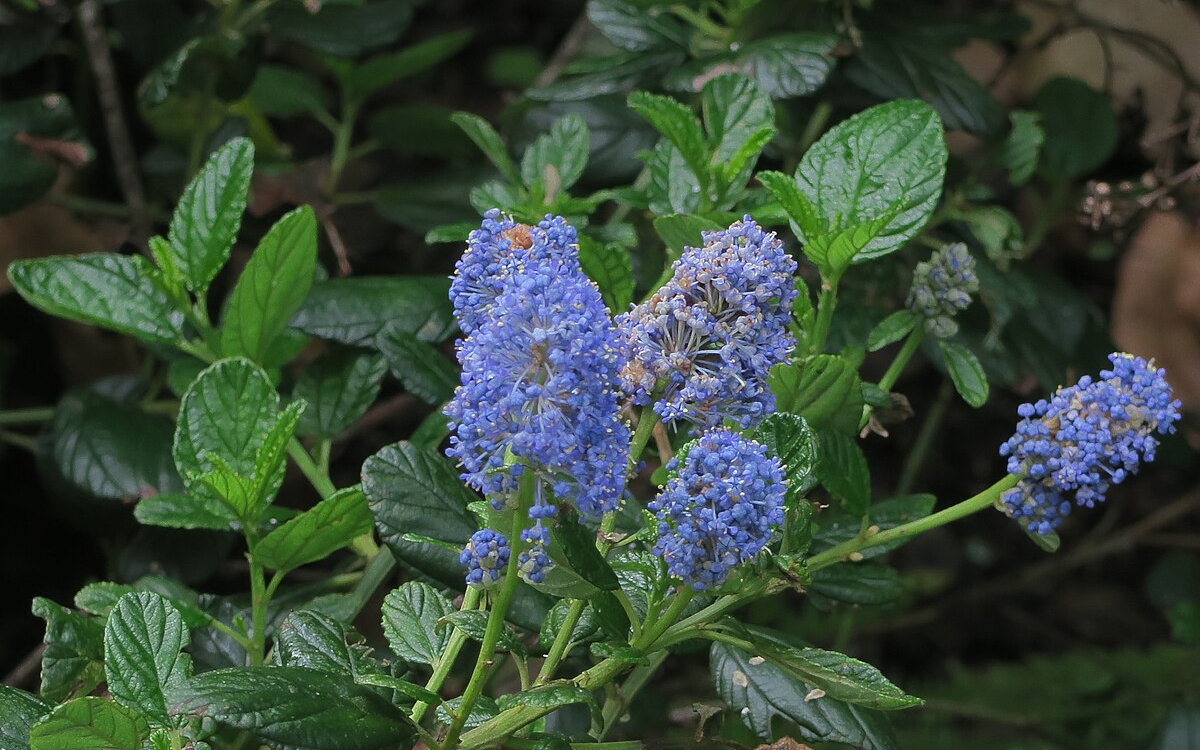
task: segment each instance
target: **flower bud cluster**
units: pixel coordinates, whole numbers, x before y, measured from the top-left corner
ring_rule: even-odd
[[[1051,399],[1021,405],[1017,411],[1021,419],[1013,436],[1000,447],[1000,455],[1008,457],[1008,472],[1023,477],[1017,486],[1002,495],[1006,513],[1037,534],[1046,534],[1058,527],[1074,505],[1092,507],[1103,500],[1109,488],[1137,471],[1141,461],[1153,461],[1158,443],[1154,435],[1174,432],[1181,404],[1173,396],[1163,370],[1142,358],[1116,352],[1109,357],[1113,369],[1102,371],[1096,380],[1086,375],[1074,386],[1059,389]]]
[[[654,393],[662,394],[652,407],[666,425],[682,419],[703,427],[716,427],[728,418],[747,428],[774,409],[774,400],[765,383],[769,367],[785,361],[796,344],[788,329],[795,295],[794,276],[797,265],[773,233],[766,233],[748,216],[724,230],[702,233],[703,247],[686,249],[673,266],[673,277],[658,292],[617,319],[618,326],[626,337],[628,358],[621,370],[621,385],[635,404],[648,405]]]
[[[484,529],[474,533],[459,556],[459,562],[467,568],[466,581],[469,585],[486,588],[498,581],[510,559],[511,552],[508,540],[504,535],[489,529]]]
[[[963,243],[954,243],[934,252],[930,259],[917,265],[906,303],[909,310],[923,317],[926,332],[938,338],[948,338],[957,333],[958,325],[952,318],[971,304],[971,295],[979,290],[979,281],[975,271],[975,262]]]
[[[676,473],[664,490],[648,507],[659,518],[658,539],[653,551],[665,561],[669,573],[699,591],[722,583],[733,568],[755,557],[770,540],[772,528],[784,521],[783,505],[786,492],[783,468],[778,458],[768,457],[764,446],[731,431],[718,429],[705,433],[693,443],[681,461],[673,460],[666,468]]]

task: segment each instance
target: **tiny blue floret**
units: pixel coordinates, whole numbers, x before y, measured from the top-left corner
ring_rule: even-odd
[[[504,535],[489,529],[484,529],[474,533],[459,556],[459,562],[467,567],[466,583],[475,587],[486,588],[500,579],[509,561],[511,552],[508,540]]]
[[[692,444],[681,462],[672,459],[667,470],[677,472],[659,496],[647,506],[659,519],[658,538],[653,551],[664,560],[670,573],[699,591],[720,584],[733,568],[754,558],[770,540],[772,529],[784,521],[783,505],[786,492],[783,468],[778,458],[766,456],[766,447],[729,430],[716,430],[704,434]]]
[[[1140,462],[1153,462],[1158,442],[1154,435],[1174,433],[1181,403],[1174,399],[1164,371],[1142,358],[1117,352],[1109,356],[1113,369],[1101,371],[1098,380],[1085,375],[1075,386],[1059,389],[1051,399],[1020,405],[1016,433],[1001,446],[1000,455],[1008,457],[1008,472],[1023,477],[1018,485],[1002,495],[1006,513],[1037,534],[1046,534],[1058,527],[1074,505],[1090,507],[1103,501],[1109,488],[1137,472]]]

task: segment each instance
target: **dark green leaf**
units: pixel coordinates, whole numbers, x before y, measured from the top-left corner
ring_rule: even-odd
[[[989,385],[983,368],[973,353],[963,345],[951,341],[939,340],[939,344],[952,380],[957,391],[968,404],[976,408],[981,407],[987,400],[989,393]]]
[[[854,260],[863,261],[893,252],[915,235],[930,217],[941,193],[947,156],[941,123],[935,111],[922,101],[898,100],[866,109],[831,129],[806,152],[796,172],[797,186],[813,206],[826,234],[883,219],[887,223]],[[802,241],[807,243],[812,237],[800,227],[793,227]]]
[[[265,235],[248,261],[231,294],[222,323],[221,344],[224,356],[244,356],[262,365],[271,342],[283,331],[306,297],[311,286],[317,259],[316,219],[312,209],[306,205],[285,215]]]
[[[439,705],[442,701],[440,695],[419,685],[387,675],[374,673],[356,676],[357,684],[387,688],[415,701],[422,701],[431,705]]]
[[[389,323],[428,342],[439,342],[446,339],[454,329],[455,324],[448,294],[449,280],[441,276],[407,276],[403,277],[361,277],[320,281],[314,285],[291,325],[312,335],[354,345],[369,345],[376,335]]]
[[[855,438],[839,432],[821,431],[820,436],[819,464],[817,470],[822,483],[833,497],[841,499],[845,510],[853,516],[861,517],[865,515],[870,504],[871,493],[869,468],[865,457]]]
[[[899,575],[894,568],[877,562],[851,563],[847,562],[820,569],[812,574],[811,590],[831,599],[848,603],[868,605],[883,604],[896,600],[904,591]]]
[[[106,623],[104,637],[105,669],[109,691],[118,702],[139,711],[157,726],[173,726],[165,695],[191,676],[191,658],[181,652],[189,643],[189,632],[180,615],[163,597],[151,592],[127,593],[115,606]]]
[[[373,520],[364,495],[358,486],[340,490],[271,532],[260,541],[254,550],[256,560],[269,568],[288,570],[322,559],[352,542],[356,537],[371,533]]]
[[[1073,178],[1085,176],[1104,164],[1112,154],[1118,142],[1118,127],[1109,97],[1075,78],[1056,77],[1045,82],[1034,97],[1033,107],[1040,114],[1044,135],[1042,150],[1042,163],[1046,172],[1058,178]]]
[[[6,76],[18,72],[47,53],[59,35],[60,28],[57,24],[32,21],[19,21],[0,25],[0,75]]]
[[[678,214],[674,215],[659,216],[653,220],[653,225],[656,232],[666,245],[669,259],[679,258],[685,247],[703,247],[702,232],[718,231],[724,228],[714,221],[699,216]]]
[[[547,195],[567,190],[577,182],[586,167],[589,151],[589,134],[586,122],[578,114],[568,114],[554,123],[548,132],[541,135],[526,149],[521,162],[521,174],[524,184],[531,188],[536,185],[543,186]],[[553,170],[552,176],[547,170]]]
[[[104,627],[102,621],[71,611],[41,597],[33,599],[32,613],[46,622],[44,642],[47,646],[42,657],[40,694],[46,701],[59,702],[74,694],[91,692],[104,678]]]
[[[302,667],[221,668],[192,678],[175,693],[174,701],[180,714],[199,714],[210,720],[251,732],[266,741],[291,746],[300,750],[388,750],[407,745],[415,734],[415,728],[406,714],[372,690],[355,684],[349,676],[332,674]]]
[[[365,97],[394,82],[423,71],[452,56],[466,46],[473,34],[470,30],[464,29],[435,36],[396,52],[383,54],[372,58],[356,66],[349,74],[348,81],[351,90],[360,97]]]
[[[461,630],[473,640],[482,642],[485,637],[489,617],[487,613],[479,610],[452,611],[443,617],[443,621]],[[515,653],[523,657],[528,656],[528,651],[515,631],[506,626],[501,631],[497,646],[502,649]],[[448,634],[451,628],[444,623],[442,627]]]
[[[508,152],[507,148],[494,128],[484,119],[476,115],[465,112],[458,112],[451,116],[452,121],[459,126],[512,185],[522,185],[520,173]]]
[[[365,413],[378,395],[382,378],[387,368],[387,362],[378,354],[350,348],[337,347],[327,352],[306,367],[297,382],[292,394],[294,399],[305,401],[309,405],[301,417],[298,429],[300,433],[328,438],[338,434]]]
[[[24,691],[5,685],[0,685],[0,746],[6,750],[31,750],[28,741],[31,727],[41,718],[50,712],[50,707],[40,699]]]
[[[619,583],[616,575],[596,547],[596,535],[587,527],[580,523],[573,513],[566,513],[551,530],[552,544],[559,547],[564,554],[572,570],[585,580],[603,591],[614,591],[619,589]]]
[[[421,448],[403,441],[383,449],[366,460],[363,466],[362,486],[370,504],[379,531],[385,542],[391,543],[406,534],[415,534],[462,545],[478,527],[474,516],[466,507],[479,498],[462,485],[452,464],[435,450]]]
[[[21,100],[0,102],[0,163],[5,166],[0,172],[0,214],[11,212],[37,200],[50,190],[59,174],[59,170],[53,160],[46,154],[41,154],[26,138],[43,139],[49,142],[64,142],[88,162],[94,157],[94,151],[81,134],[68,98],[59,94],[48,93]],[[11,42],[0,38],[0,56],[12,48]]]
[[[890,213],[885,216],[830,232],[813,236],[803,248],[805,255],[818,267],[825,278],[834,281],[839,280],[846,270],[880,234],[894,216]]]
[[[320,82],[306,73],[281,66],[267,64],[259,66],[249,94],[250,99],[265,115],[279,117],[288,117],[325,111],[327,107],[325,92]]]
[[[776,366],[769,372],[768,383],[777,400],[777,410],[801,414],[815,430],[836,429],[847,434],[857,434],[863,403],[860,381],[855,367],[846,359],[832,355],[815,355],[800,361]]]
[[[169,448],[174,428],[168,419],[148,414],[134,406],[120,404],[94,392],[71,392],[59,402],[51,430],[52,454],[57,468],[68,481],[95,496],[114,499],[126,499],[183,489],[173,463]]]
[[[670,97],[639,91],[629,95],[628,106],[646,119],[669,142],[678,150],[684,162],[703,188],[707,183],[710,151],[698,120],[688,108]]]
[[[464,729],[474,728],[483,724],[497,715],[499,711],[496,701],[485,695],[481,695],[472,708],[464,723]],[[452,710],[457,714],[462,701],[461,696],[447,701],[437,707],[436,713],[439,723],[447,725],[451,724],[451,718],[447,709]]]
[[[872,329],[868,337],[868,350],[873,352],[881,349],[906,337],[919,323],[917,316],[909,310],[900,310],[891,314]]]
[[[168,236],[176,265],[191,291],[204,292],[229,258],[246,206],[248,189],[254,166],[254,145],[247,138],[233,138],[212,155],[204,167],[183,192],[170,224]]]
[[[382,354],[393,375],[403,384],[406,390],[431,405],[439,405],[451,398],[459,381],[458,370],[450,360],[435,348],[412,333],[389,324],[375,337],[375,345]]]
[[[780,204],[792,223],[799,227],[804,236],[814,237],[822,233],[823,226],[816,213],[816,208],[798,188],[795,180],[780,172],[766,171],[757,174],[756,178]]]
[[[690,214],[701,210],[702,189],[700,182],[686,162],[678,149],[666,140],[661,140],[649,154],[644,156],[650,177],[647,194],[649,208],[657,215],[680,214]]]
[[[1009,182],[1015,186],[1024,185],[1033,175],[1036,170],[1045,139],[1045,133],[1041,123],[1041,116],[1038,112],[1014,110],[1009,113],[1011,129],[1000,148],[997,157],[1002,165],[1009,170]]]
[[[759,90],[753,79],[738,74],[724,74],[710,80],[704,86],[701,97],[703,118],[711,150],[711,165],[720,176],[722,189],[740,189],[747,181],[759,153],[774,134],[774,107],[769,98]]]
[[[368,655],[370,649],[364,643],[363,637],[344,624],[323,614],[311,611],[291,612],[275,630],[275,649],[282,666],[304,667],[341,675],[349,675],[357,680],[365,674],[377,674],[380,668]]]
[[[687,34],[684,26],[671,15],[618,0],[592,0],[587,5],[587,18],[596,29],[618,47],[631,52],[642,52],[659,47],[674,45],[680,46],[686,42]]]
[[[769,37],[746,46],[740,57],[741,65],[758,83],[763,92],[774,99],[809,95],[821,87],[825,82],[833,68],[834,62],[831,53],[838,40],[837,35],[815,32],[806,32]]]
[[[135,711],[99,697],[85,697],[70,701],[60,706],[33,727],[29,736],[31,750],[141,750],[143,742],[149,737],[150,729],[145,719]]]
[[[869,509],[869,523],[882,531],[925,517],[931,513],[936,501],[932,494],[915,494],[891,498],[871,505]],[[814,551],[820,551],[858,537],[862,531],[862,517],[847,514],[832,515],[823,512],[819,520],[820,528],[814,542]],[[864,559],[878,557],[903,545],[907,538],[863,549],[860,553]]]
[[[14,287],[27,302],[46,313],[103,327],[153,343],[174,344],[183,338],[183,318],[151,280],[155,271],[144,257],[96,253],[77,256],[65,256],[15,261],[9,266],[8,275]]]
[[[339,58],[353,58],[365,52],[392,44],[408,27],[415,3],[410,0],[376,0],[368,3],[350,3],[324,2],[315,13],[302,4],[278,3],[273,6],[269,17],[271,35],[300,42],[317,51]]]
[[[576,102],[593,99],[605,95],[622,93],[653,75],[659,75],[664,70],[670,70],[684,58],[683,53],[678,51],[638,53],[631,52],[602,57],[586,58],[577,61],[567,68],[567,76],[547,86],[532,88],[525,92],[529,98],[542,101],[567,101]]]
[[[752,438],[766,446],[770,453],[780,458],[786,471],[789,497],[799,497],[817,484],[818,446],[817,435],[802,416],[790,413],[778,412],[767,416],[751,434]]]
[[[595,707],[596,701],[589,692],[573,685],[548,685],[527,691],[506,696],[499,701],[499,706],[503,710],[516,706],[526,706],[542,709],[547,709],[580,703]]]
[[[763,740],[770,740],[776,736],[772,729],[772,720],[777,716],[790,722],[795,726],[800,740],[812,742],[841,742],[865,750],[898,750],[898,743],[884,714],[827,697],[815,697],[812,686],[795,679],[774,664],[758,659],[729,644],[713,643],[710,652],[710,668],[717,692],[730,708],[741,713],[742,721]]]
[[[446,649],[451,633],[450,629],[438,626],[439,621],[455,611],[452,603],[433,587],[423,583],[410,581],[389,593],[385,599],[381,610],[383,630],[394,653],[406,661],[431,665],[437,665]]]
[[[451,157],[465,159],[477,154],[474,145],[451,120],[454,110],[439,105],[414,103],[388,106],[373,114],[368,121],[368,134],[386,147],[402,153],[443,158]],[[465,232],[459,239],[466,241]]]
[[[548,651],[551,645],[561,631],[572,603],[570,599],[561,599],[550,609],[539,630],[539,644],[543,651]],[[594,608],[590,605],[585,608],[575,623],[570,636],[570,642],[579,643],[594,639],[599,635],[599,627]]]
[[[580,263],[584,271],[599,287],[603,298],[611,313],[616,314],[626,311],[632,301],[635,288],[635,282],[631,255],[626,249],[615,243],[601,243],[582,235],[579,239],[579,255]]]

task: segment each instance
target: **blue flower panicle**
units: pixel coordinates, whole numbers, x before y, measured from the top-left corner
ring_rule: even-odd
[[[748,216],[724,230],[702,233],[703,247],[686,249],[673,266],[673,276],[656,294],[617,318],[617,325],[625,337],[627,360],[621,371],[622,388],[635,404],[646,405],[661,388],[661,397],[652,407],[667,425],[681,419],[703,427],[718,427],[727,417],[746,429],[774,410],[774,400],[765,383],[769,367],[785,361],[796,344],[789,330],[792,303],[797,294],[793,280],[797,266],[774,233],[765,232]]]
[[[480,228],[471,232],[468,239],[468,248],[456,264],[456,270],[451,282],[450,296],[461,330],[470,336],[488,316],[490,307],[502,291],[507,276],[527,263],[535,263],[544,259],[557,259],[578,267],[577,231],[564,219],[549,214],[535,226],[516,223],[511,216],[502,215],[498,208],[485,212]]]
[[[653,551],[664,560],[670,573],[699,591],[720,584],[733,568],[754,558],[770,540],[772,529],[783,522],[786,490],[783,467],[778,458],[768,457],[764,446],[728,430],[719,429],[705,433],[688,450],[681,463],[674,458],[667,469],[676,472],[663,491],[648,507],[659,518],[658,539]]]
[[[459,563],[467,567],[466,583],[471,586],[486,588],[498,581],[503,574],[510,560],[511,552],[508,540],[504,535],[489,529],[484,529],[473,533],[459,557]]]
[[[1086,375],[1074,386],[1059,389],[1051,399],[1021,405],[1017,411],[1021,419],[1014,435],[1001,446],[1000,454],[1008,458],[1008,472],[1023,477],[1017,486],[1003,494],[1004,511],[1034,533],[1046,534],[1058,527],[1074,505],[1092,507],[1103,500],[1109,488],[1137,472],[1140,463],[1154,461],[1158,442],[1154,436],[1173,433],[1180,414],[1181,403],[1174,398],[1164,371],[1141,357],[1115,352],[1108,357],[1113,368],[1101,372],[1096,380]]]
[[[906,302],[908,309],[924,318],[925,331],[939,338],[947,338],[957,333],[958,325],[952,318],[971,304],[971,295],[979,290],[979,281],[975,271],[975,262],[964,243],[953,243],[933,253],[928,261],[918,263]]]

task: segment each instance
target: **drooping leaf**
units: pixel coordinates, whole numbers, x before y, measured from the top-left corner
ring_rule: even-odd
[[[294,517],[262,538],[254,550],[257,561],[270,568],[286,571],[322,559],[351,543],[354,539],[371,531],[373,527],[373,520],[365,497],[358,486],[341,489],[312,508]]]
[[[465,112],[458,112],[450,117],[479,148],[509,182],[514,185],[522,185],[521,175],[500,136],[488,122],[479,116]]]
[[[414,334],[389,324],[375,337],[375,346],[380,351],[392,373],[410,393],[432,405],[442,404],[452,396],[459,381],[458,370],[448,358],[428,343],[421,340]]]
[[[65,256],[15,261],[9,266],[8,275],[18,293],[33,306],[49,314],[103,327],[152,343],[173,344],[183,339],[183,318],[151,280],[155,270],[144,257],[97,253],[77,256]]]
[[[448,338],[456,326],[448,295],[449,280],[440,276],[405,276],[401,277],[359,277],[321,281],[314,284],[291,325],[309,334],[347,344],[369,346],[374,337],[389,323],[428,342],[439,342]]]
[[[248,138],[233,138],[216,151],[184,191],[171,220],[168,236],[175,263],[190,290],[203,293],[229,258],[246,206],[248,189],[254,166],[254,145]]]
[[[135,711],[103,698],[89,696],[72,700],[59,706],[47,717],[36,724],[30,731],[29,743],[31,750],[142,750],[142,743],[150,736],[150,729],[145,719]]]
[[[64,608],[47,599],[34,598],[31,613],[47,622],[44,640],[46,647],[42,657],[40,694],[46,701],[59,702],[72,695],[90,692],[104,679],[104,627],[102,621]]]
[[[551,529],[552,545],[559,547],[564,554],[572,570],[585,580],[603,591],[614,591],[619,589],[619,582],[612,569],[596,548],[596,534],[579,522],[573,513],[568,513]]]
[[[664,46],[681,45],[686,42],[687,34],[685,27],[671,15],[619,0],[591,0],[587,5],[587,18],[601,33],[619,48],[632,52],[643,52]]]
[[[938,343],[944,357],[946,366],[957,391],[969,405],[978,408],[986,403],[989,393],[989,386],[984,369],[974,354],[963,345],[952,341],[940,340]]]
[[[1118,126],[1109,97],[1076,78],[1056,77],[1045,82],[1034,97],[1033,108],[1039,114],[1044,135],[1041,162],[1045,171],[1056,178],[1067,179],[1085,176],[1104,164],[1112,154],[1118,142]]]
[[[452,603],[431,586],[423,583],[410,581],[389,593],[385,599],[381,611],[384,632],[392,649],[400,658],[410,662],[432,665],[437,664],[444,653],[452,631],[444,627],[438,628],[438,621],[455,611]]]
[[[189,643],[189,632],[180,615],[170,603],[157,594],[149,592],[128,593],[120,599],[106,621],[104,637],[105,669],[109,691],[118,702],[141,713],[157,726],[174,726],[165,695],[191,676],[191,658],[181,652]]]

